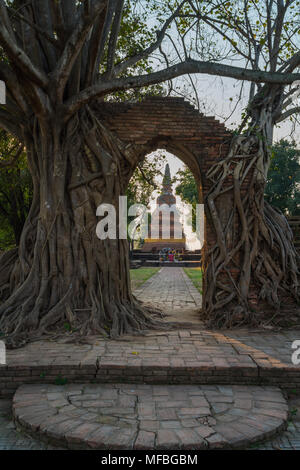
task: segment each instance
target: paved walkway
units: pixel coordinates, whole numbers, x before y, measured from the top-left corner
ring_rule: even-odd
[[[204,377],[206,371],[211,372],[206,376],[229,374],[234,368],[236,377],[241,371],[246,373],[240,375],[248,378],[255,377],[281,376],[284,381],[289,376],[290,383],[293,376],[300,375],[300,365],[292,364],[293,342],[300,339],[300,330],[289,330],[277,332],[241,329],[232,331],[224,330],[213,331],[195,328],[164,331],[147,331],[141,336],[126,335],[116,340],[108,340],[104,338],[93,336],[86,338],[84,343],[72,343],[65,338],[54,341],[43,340],[28,344],[22,348],[7,351],[7,365],[0,365],[0,391],[12,389],[23,381],[31,382],[54,378],[56,374],[75,375],[78,380],[87,374],[87,379],[125,373],[130,377],[134,368],[140,373],[145,372],[145,377],[156,371],[165,371],[166,375],[183,376],[193,369],[193,375],[197,372]]]
[[[143,450],[166,449],[170,450],[193,449],[241,448],[282,431],[286,426],[288,415],[288,406],[282,392],[275,387],[241,386],[175,385],[170,386],[125,384],[99,385],[70,384],[65,386],[45,385],[25,385],[19,388],[13,399],[13,415],[19,426],[45,441],[64,446],[70,449],[98,449]]]
[[[12,420],[12,404],[11,400],[6,399],[2,399],[0,402],[0,451],[5,450],[38,450],[53,449],[53,446],[48,446],[39,441],[32,438],[21,432],[17,431],[14,424]]]
[[[0,399],[0,450],[46,450],[60,449],[59,445],[55,447],[37,440],[23,432],[17,431],[12,420],[12,402],[8,399]],[[278,436],[261,444],[251,445],[250,448],[262,450],[300,450],[300,398],[296,398],[289,401],[291,416],[287,430]]]
[[[264,332],[243,330],[227,331],[185,330],[164,332],[149,331],[143,336],[126,336],[113,342],[94,337],[87,338],[86,344],[66,344],[60,340],[55,342],[43,341],[32,343],[21,349],[7,352],[7,366],[0,366],[0,387],[3,392],[11,395],[20,383],[53,383],[66,379],[71,385],[74,380],[78,382],[104,382],[109,381],[116,383],[123,381],[156,383],[160,381],[164,383],[178,383],[190,381],[190,384],[210,382],[210,387],[225,384],[239,383],[248,384],[263,383],[277,386],[281,384],[289,389],[292,395],[297,387],[299,392],[299,366],[294,366],[291,361],[292,345],[293,341],[300,338],[300,330],[288,330],[275,333],[271,331]],[[39,449],[47,446],[24,436],[14,430],[10,415],[10,399],[0,400],[0,448],[22,449],[29,448]],[[257,448],[300,449],[300,399],[290,401],[292,417],[285,434]]]
[[[201,308],[202,302],[202,297],[199,291],[195,287],[182,268],[166,267],[162,267],[157,274],[156,274],[134,291],[137,298],[146,303],[150,303],[153,305],[157,305],[165,310],[181,310]]]
[[[291,330],[274,333],[254,332],[243,330],[232,332],[195,329],[190,330],[186,329],[166,331],[148,331],[142,336],[125,336],[117,340],[108,340],[97,337],[87,337],[84,344],[65,343],[66,340],[42,341],[31,343],[20,349],[7,351],[7,365],[0,365],[0,397],[12,396],[19,385],[26,383],[55,383],[62,379],[71,383],[75,382],[88,383],[125,383],[172,384],[212,384],[275,385],[291,390],[300,389],[300,365],[292,364],[293,342],[300,339],[300,331]]]
[[[162,413],[175,396],[169,395],[169,387],[190,387],[198,389],[205,395],[205,391],[215,392],[215,397],[220,393],[219,407],[221,420],[217,423],[213,400],[208,400],[210,415],[205,409],[205,416],[197,417],[207,419],[205,426],[214,429],[214,433],[202,436],[194,429],[204,425],[187,416],[178,416],[176,407],[172,408],[174,416],[169,415],[155,432],[148,427],[142,430],[141,440],[154,439],[155,446],[163,447],[163,437],[168,441],[171,435],[183,446],[188,445],[188,440],[198,439],[198,445],[209,446],[209,439],[229,429],[227,423],[217,430],[213,426],[221,425],[222,418],[226,423],[226,413],[237,413],[233,409],[244,410],[241,406],[232,406],[229,390],[233,392],[247,386],[249,392],[268,386],[282,386],[292,394],[300,391],[300,367],[292,364],[292,343],[300,338],[300,330],[275,331],[256,331],[244,329],[229,331],[210,331],[194,325],[193,329],[181,329],[166,331],[148,331],[142,336],[125,336],[115,341],[91,336],[82,344],[66,343],[65,340],[34,342],[20,349],[7,352],[7,366],[0,366],[0,414],[0,449],[52,449],[50,445],[42,443],[16,431],[11,416],[11,397],[19,385],[44,383],[43,387],[51,387],[50,383],[67,383],[66,387],[81,387],[85,394],[88,387],[110,387],[110,391],[118,386],[117,393],[127,397],[129,390],[134,390],[135,403],[143,400],[140,390],[151,390],[151,401],[156,401],[154,389],[166,390],[168,399],[163,402]],[[175,319],[182,318],[183,312],[198,311],[202,297],[181,268],[163,268],[134,293],[142,300],[163,307],[164,311],[174,312]],[[286,432],[257,447],[264,449],[300,449],[300,398],[289,401],[291,417]],[[119,422],[124,416],[115,415],[116,408],[122,408],[112,399],[111,407],[115,413],[110,412],[103,418],[110,422],[116,418]],[[97,404],[85,406],[93,399],[82,402],[82,407],[91,409],[83,413],[92,414],[99,409]],[[231,426],[238,426],[240,438],[250,424],[237,422]],[[275,406],[275,412],[286,413],[284,402]],[[71,440],[76,443],[77,436],[72,436]],[[242,397],[234,397],[235,404]],[[182,422],[194,426],[183,426]],[[186,391],[179,392],[186,397]],[[82,408],[74,411],[82,413]],[[252,395],[251,403],[255,401]]]

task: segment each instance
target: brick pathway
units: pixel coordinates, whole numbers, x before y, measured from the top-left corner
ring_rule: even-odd
[[[300,366],[293,365],[291,359],[293,341],[300,338],[300,331],[290,330],[277,333],[248,332],[243,330],[233,332],[191,329],[168,331],[147,331],[144,336],[125,336],[118,340],[107,340],[97,337],[88,337],[85,344],[66,344],[63,340],[51,341],[40,341],[29,344],[23,348],[7,352],[7,366],[0,365],[0,397],[11,396],[21,383],[55,383],[60,375],[71,383],[75,380],[84,383],[116,383],[121,382],[178,384],[179,383],[206,384],[256,384],[281,386],[287,389],[300,389]]]
[[[298,397],[289,400],[290,418],[288,424],[287,430],[281,434],[276,438],[252,447],[263,450],[300,450],[300,398]]]
[[[268,385],[281,386],[293,392],[300,389],[300,366],[293,365],[291,361],[291,346],[294,340],[300,339],[300,330],[272,331],[256,331],[244,329],[229,331],[212,331],[195,328],[169,331],[147,331],[144,336],[125,336],[118,340],[107,340],[97,337],[88,337],[85,344],[66,344],[63,340],[34,342],[20,349],[7,352],[7,366],[0,366],[0,395],[10,397],[21,383],[53,383],[66,379],[68,383],[110,383],[186,384],[216,386],[221,384]],[[0,400],[0,448],[22,449],[29,448],[37,449],[50,447],[15,431],[10,416],[10,400]],[[298,415],[293,414],[288,430],[277,438],[257,447],[261,448],[300,449],[300,420]],[[291,402],[291,410],[300,409],[300,399],[295,405]]]
[[[176,310],[201,308],[202,302],[202,297],[182,268],[174,268],[164,267],[147,281],[134,291],[137,298],[146,303],[150,303],[153,305],[157,305],[162,308],[173,311]]]
[[[15,425],[12,420],[12,415],[11,411],[12,405],[11,400],[2,399],[0,402],[0,450],[45,450],[59,449],[59,447],[55,447],[37,440],[22,432],[16,430]],[[290,411],[292,412],[292,416],[288,424],[287,430],[285,431],[277,437],[259,444],[254,444],[250,446],[250,449],[268,450],[300,450],[300,398],[296,398],[289,401]]]
[[[19,388],[13,399],[13,413],[17,425],[45,441],[74,449],[82,448],[91,449],[172,449],[241,448],[275,434],[285,428],[288,415],[288,406],[282,393],[277,387],[239,386],[216,386],[178,385],[168,386],[123,384],[105,385],[93,385],[71,384],[66,386],[44,385],[25,385]]]
[[[66,344],[58,339],[56,342],[42,341],[30,344],[19,350],[8,351],[7,358],[8,362],[7,366],[0,366],[0,389],[4,395],[12,395],[19,384],[28,383],[55,382],[65,377],[71,385],[72,381],[86,382],[115,382],[122,380],[131,382],[170,383],[209,383],[213,386],[213,381],[225,384],[240,383],[262,383],[274,385],[280,384],[291,391],[299,388],[299,366],[293,366],[291,362],[291,344],[296,339],[300,339],[300,330],[288,330],[275,333],[271,331],[262,332],[243,330],[227,331],[185,330],[174,331],[147,332],[145,336],[138,337],[126,336],[116,342],[93,337],[88,338],[86,344]],[[9,414],[10,400],[0,400],[0,448],[46,448],[44,445],[15,432]],[[299,410],[297,415],[293,414],[288,430],[279,437],[257,448],[300,449],[300,421]],[[291,403],[291,410],[300,409],[300,401]]]
[[[6,400],[2,399],[0,402],[0,450],[40,450],[49,449],[53,448],[42,443],[27,436],[23,433],[17,431],[14,424],[12,420],[11,411],[11,400]]]

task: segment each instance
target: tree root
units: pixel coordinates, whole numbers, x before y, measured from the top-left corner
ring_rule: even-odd
[[[269,150],[264,140],[250,133],[250,135],[234,136],[227,157],[212,167],[207,175],[212,185],[207,197],[206,206],[207,216],[215,232],[216,242],[205,254],[203,316],[208,326],[214,328],[230,328],[248,325],[256,327],[266,322],[270,324],[283,324],[282,318],[286,315],[286,303],[289,307],[289,314],[286,323],[290,323],[293,316],[295,325],[300,322],[300,309],[299,256],[293,244],[293,235],[286,219],[283,215],[264,200],[265,177]],[[249,180],[246,190],[244,183]]]
[[[143,334],[144,331],[150,329],[167,329],[167,324],[161,320],[161,312],[152,308],[143,306],[137,301],[122,303],[112,303],[105,313],[90,309],[71,309],[67,296],[66,299],[54,308],[39,322],[37,327],[33,320],[37,306],[32,306],[30,302],[24,303],[21,307],[16,300],[15,306],[11,305],[9,312],[6,307],[6,315],[0,318],[0,330],[2,334],[1,338],[5,341],[8,349],[21,347],[27,343],[33,341],[37,341],[41,339],[54,339],[66,337],[75,342],[92,335],[96,335],[105,338],[115,339],[125,334]],[[107,321],[101,321],[105,317]]]
[[[0,300],[4,300],[8,298],[10,293],[10,283],[11,275],[18,257],[18,250],[19,249],[15,248],[6,252],[5,252],[0,255]]]
[[[149,328],[163,328],[164,324],[158,320],[159,314],[141,306],[131,293],[127,240],[97,239],[96,228],[99,219],[96,215],[97,207],[102,203],[110,203],[117,209],[120,195],[124,194],[128,179],[134,170],[133,157],[125,146],[103,126],[92,109],[87,105],[67,123],[66,127],[61,128],[42,123],[36,119],[33,136],[26,144],[34,185],[33,204],[24,228],[18,253],[6,254],[2,260],[0,275],[0,286],[5,294],[4,301],[0,307],[0,330],[9,347],[17,347],[29,341],[45,337],[69,336],[82,337],[93,334],[114,338],[127,333],[133,334]]]

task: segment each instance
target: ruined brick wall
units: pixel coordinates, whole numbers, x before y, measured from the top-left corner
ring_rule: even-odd
[[[159,149],[165,149],[178,157],[191,169],[199,186],[200,202],[205,201],[205,197],[211,184],[205,177],[207,171],[218,159],[222,159],[227,154],[232,133],[213,117],[203,115],[182,98],[164,97],[151,97],[140,103],[117,103],[111,104],[107,103],[101,106],[102,117],[111,131],[115,132],[123,142],[134,143],[149,152]],[[207,219],[205,226],[205,240],[208,247],[215,243],[214,232]],[[141,160],[145,155],[145,150],[140,156]]]
[[[206,178],[207,171],[219,160],[227,156],[233,133],[213,117],[201,114],[191,105],[182,98],[165,97],[151,97],[140,103],[102,103],[100,114],[108,128],[115,133],[124,142],[135,146],[137,154],[141,148],[139,156],[140,161],[149,153],[158,149],[165,149],[180,158],[192,171],[199,187],[200,203],[207,204],[206,197],[213,183]],[[224,183],[230,190],[218,198],[216,202],[217,211],[222,206],[220,213],[223,227],[227,223],[233,207],[233,177],[231,173]],[[217,243],[215,230],[207,212],[206,211],[205,222],[205,240],[202,252],[202,260],[204,271],[210,262],[208,255],[209,250]],[[241,232],[241,223],[238,217],[234,217],[234,230],[227,237],[228,249],[232,250],[240,240]],[[232,278],[238,281],[242,262],[239,251],[229,268]],[[241,197],[246,196],[253,175],[250,170],[241,187]],[[254,306],[258,300],[258,292],[254,284],[250,284],[250,301]],[[220,278],[224,284],[228,282],[228,272],[219,272]],[[204,281],[203,290],[207,288]]]
[[[121,140],[128,142],[134,142],[138,145],[148,145],[152,152],[158,148],[172,149],[173,153],[185,162],[192,170],[196,178],[200,178],[200,173],[204,175],[217,158],[225,155],[232,135],[224,126],[213,117],[205,116],[182,98],[165,98],[151,97],[140,103],[122,103],[104,105],[104,113],[106,110],[107,122],[111,130],[115,131]],[[185,153],[191,153],[195,158],[189,157]]]
[[[159,149],[165,149],[178,157],[190,168],[199,186],[200,203],[206,204],[206,197],[212,185],[211,181],[206,178],[207,171],[219,160],[227,156],[233,133],[213,117],[203,115],[182,98],[175,98],[151,97],[140,103],[102,103],[100,114],[108,128],[115,133],[121,140],[129,145],[134,144],[138,154],[141,147],[139,157],[141,161],[146,154]],[[227,223],[233,207],[233,177],[231,173],[224,184],[231,189],[215,200],[217,210],[222,206],[220,213],[223,227]],[[202,252],[202,260],[204,271],[211,259],[207,256],[209,250],[217,243],[216,234],[208,213],[205,214],[205,240]],[[238,217],[234,217],[234,230],[227,237],[228,250],[232,250],[240,240],[241,232],[241,223]],[[238,281],[242,262],[239,251],[229,268],[232,278]],[[244,197],[247,193],[252,175],[250,170],[241,187],[241,196]],[[250,302],[256,305],[258,298],[258,292],[255,286],[251,284],[250,289]],[[224,284],[228,282],[228,271],[218,273]],[[203,290],[207,288],[204,281]]]

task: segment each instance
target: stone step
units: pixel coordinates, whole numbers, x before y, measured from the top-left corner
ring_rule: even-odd
[[[53,341],[41,340],[27,345],[20,349],[7,350],[7,365],[0,365],[0,397],[11,397],[21,384],[59,384],[61,380],[69,383],[121,383],[178,385],[183,384],[212,385],[218,384],[278,386],[286,390],[300,390],[300,365],[292,364],[293,342],[299,339],[299,331],[295,330],[279,333],[252,333],[245,331],[229,332],[213,331],[195,328],[164,331],[148,331],[142,336],[133,336],[127,335],[117,340],[109,340],[99,337],[89,337],[85,344],[71,342],[66,344],[64,339]]]
[[[132,255],[132,259],[135,260],[141,260],[145,261],[146,260],[150,260],[154,261],[159,260],[159,255],[157,252],[156,254],[150,253],[144,253],[140,252],[142,253],[133,253]],[[181,254],[180,257],[183,261],[201,261],[201,254],[195,254],[197,253],[189,254],[188,254],[184,253],[186,254]]]
[[[201,261],[172,261],[174,262],[167,261],[151,260],[147,260],[143,262],[143,267],[168,267],[173,268],[192,267],[194,268],[201,267],[202,265]]]
[[[22,385],[15,394],[13,401],[13,415],[16,426],[34,437],[51,444],[72,449],[120,449],[124,450],[137,449],[149,450],[160,449],[201,449],[244,448],[270,437],[286,428],[288,416],[288,406],[282,392],[277,387],[247,386],[172,385],[94,384],[72,384],[64,386],[44,385]]]

